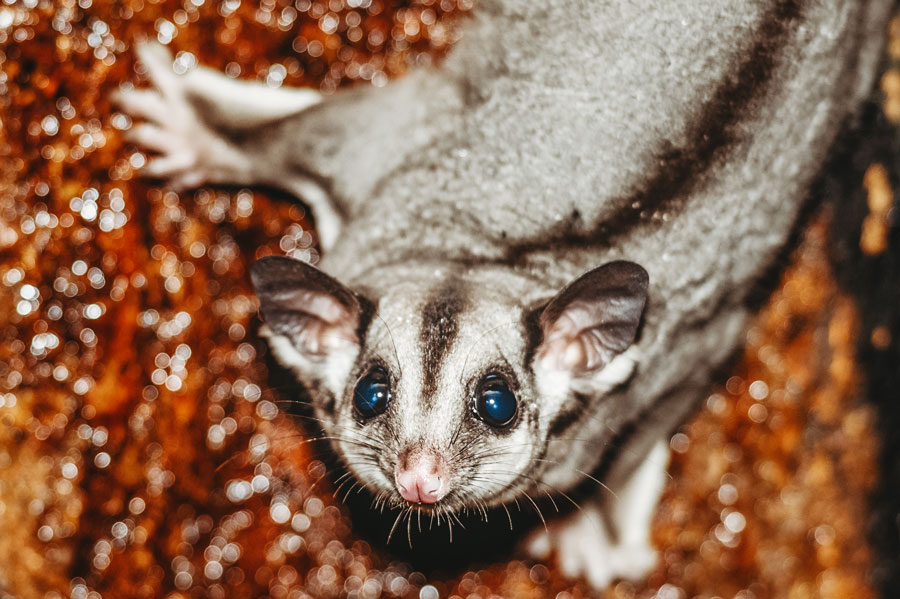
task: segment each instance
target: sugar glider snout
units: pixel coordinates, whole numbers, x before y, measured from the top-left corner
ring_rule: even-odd
[[[447,495],[446,474],[442,465],[442,461],[438,454],[430,450],[408,452],[404,455],[401,455],[395,468],[395,482],[397,490],[404,499],[412,503],[434,504]]]

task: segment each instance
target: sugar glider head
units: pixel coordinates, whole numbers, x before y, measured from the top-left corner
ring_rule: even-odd
[[[560,490],[582,478],[574,474],[596,463],[596,454],[564,464],[547,458],[548,440],[563,426],[575,436],[591,405],[631,376],[634,362],[628,349],[634,344],[648,296],[648,274],[633,262],[612,262],[583,274],[561,290],[544,290],[534,279],[502,269],[485,268],[453,273],[438,271],[372,276],[349,287],[306,263],[283,257],[267,257],[254,264],[252,272],[273,353],[309,388],[317,415],[338,454],[362,484],[393,504],[448,511],[465,507],[498,505],[526,493]]]

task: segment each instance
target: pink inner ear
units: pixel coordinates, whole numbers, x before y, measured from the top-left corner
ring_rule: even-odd
[[[308,290],[296,290],[282,295],[277,299],[305,314],[295,325],[294,339],[303,352],[316,355],[322,355],[334,350],[345,348],[358,344],[356,329],[358,323],[356,315],[330,295]]]
[[[563,314],[549,327],[545,328],[544,335],[544,340],[537,352],[538,359],[544,361],[545,365],[555,370],[583,371],[588,369],[587,356],[584,345],[579,338],[581,329],[574,318],[569,315],[568,312]]]
[[[324,355],[332,351],[350,347],[357,344],[356,336],[351,329],[340,327],[331,326],[323,321],[312,318],[304,319],[296,336],[295,341],[303,353],[314,355]]]
[[[348,310],[331,296],[324,294],[306,291],[298,294],[297,300],[304,311],[329,325],[336,326],[340,326],[342,322],[350,319],[350,315]]]
[[[600,307],[586,302],[572,302],[555,321],[544,325],[544,340],[538,350],[537,355],[549,367],[556,370],[566,370],[579,373],[600,369],[608,363],[612,356],[603,343],[602,332],[597,323],[601,322]]]
[[[649,279],[647,271],[633,262],[615,261],[589,271],[565,287],[542,311],[539,320],[544,339],[535,354],[547,368],[581,374],[600,370],[634,343],[647,299]]]

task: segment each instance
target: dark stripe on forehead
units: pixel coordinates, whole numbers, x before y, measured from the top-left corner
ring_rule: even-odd
[[[752,37],[753,44],[749,51],[740,52],[739,62],[732,74],[728,73],[698,112],[699,117],[689,124],[686,145],[674,147],[667,141],[657,152],[658,169],[639,182],[627,197],[615,200],[615,205],[624,206],[619,212],[593,229],[586,231],[576,229],[581,219],[577,213],[554,230],[540,238],[523,240],[509,246],[504,261],[515,263],[534,251],[595,244],[612,245],[616,237],[624,236],[650,217],[678,211],[690,195],[704,180],[710,170],[726,158],[726,154],[742,140],[739,124],[757,113],[760,101],[770,92],[778,67],[787,57],[785,51],[802,17],[803,0],[775,0],[766,12]]]
[[[361,310],[359,326],[356,331],[357,337],[360,341],[360,349],[350,373],[350,377],[347,383],[349,387],[345,391],[345,397],[350,397],[354,386],[354,381],[361,375],[363,370],[371,363],[372,356],[369,350],[370,344],[369,336],[373,333],[373,324],[376,314],[377,295],[371,289],[361,289],[356,291],[356,296],[360,303]]]
[[[458,333],[458,318],[465,306],[465,298],[462,287],[463,283],[455,277],[450,277],[433,290],[423,309],[422,326],[420,334],[423,350],[423,379],[422,398],[433,397],[437,388],[437,378],[445,357]]]

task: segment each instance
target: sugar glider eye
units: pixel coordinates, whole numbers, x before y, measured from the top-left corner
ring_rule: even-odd
[[[476,416],[489,425],[495,428],[502,428],[507,426],[515,419],[517,412],[517,400],[515,395],[504,378],[498,374],[489,374],[480,383],[474,399],[474,409]]]
[[[371,370],[359,380],[354,392],[354,406],[357,412],[365,419],[369,419],[382,413],[386,410],[391,398],[390,382],[386,372],[383,368],[377,367]]]

